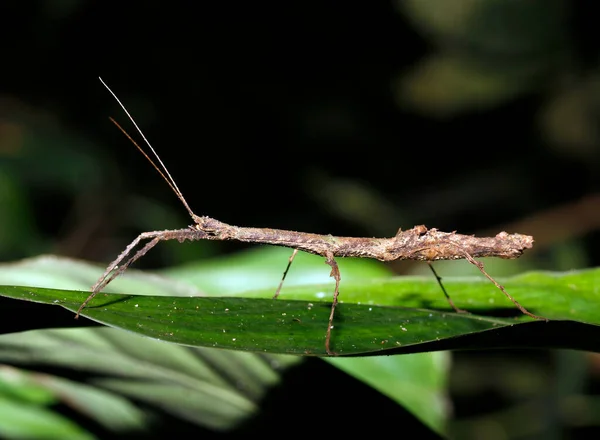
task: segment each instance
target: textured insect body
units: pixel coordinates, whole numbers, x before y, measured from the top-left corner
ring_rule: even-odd
[[[331,349],[331,339],[335,309],[338,303],[339,289],[341,277],[335,257],[356,257],[376,259],[381,261],[410,260],[432,261],[465,259],[473,264],[525,314],[536,319],[545,319],[531,313],[522,306],[484,270],[482,263],[476,261],[474,257],[496,257],[514,260],[533,245],[533,237],[526,235],[502,232],[493,237],[481,237],[443,232],[420,225],[405,231],[399,230],[395,236],[390,238],[341,237],[276,229],[233,226],[207,216],[198,216],[191,209],[167,169],[130,114],[110,88],[100,79],[102,83],[113,96],[130,119],[152,153],[158,164],[111,118],[112,122],[124,133],[160,174],[180,200],[195,223],[185,229],[143,232],[110,264],[94,286],[91,293],[77,311],[76,318],[94,297],[109,283],[161,241],[174,240],[182,241],[215,240],[230,240],[287,247],[294,249],[274,297],[278,296],[288,271],[298,250],[325,257],[325,263],[331,267],[330,275],[335,279],[333,298],[325,339],[325,347],[328,354],[335,354]],[[464,312],[454,305],[435,270],[430,266],[450,305],[458,312]],[[133,251],[142,241],[148,241],[132,256]]]

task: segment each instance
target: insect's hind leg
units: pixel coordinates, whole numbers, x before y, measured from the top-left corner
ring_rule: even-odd
[[[522,313],[535,319],[541,320],[548,321],[548,318],[536,315],[530,312],[524,307],[514,298],[505,290],[504,286],[501,285],[492,277],[485,271],[483,263],[476,260],[467,252],[463,251],[466,259],[472,264],[476,266],[483,275],[487,278],[518,308]]]
[[[427,263],[429,267],[433,273],[447,300],[451,307],[458,313],[469,313],[469,312],[463,309],[461,309],[456,306],[451,298],[442,282],[442,279],[434,268],[431,262],[427,261]]]

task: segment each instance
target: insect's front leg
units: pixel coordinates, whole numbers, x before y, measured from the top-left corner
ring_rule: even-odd
[[[199,239],[198,233],[190,229],[181,229],[179,230],[170,230],[146,232],[141,234],[127,246],[125,250],[107,267],[105,271],[95,284],[91,288],[92,292],[81,305],[78,310],[75,317],[77,319],[82,311],[92,299],[114,279],[121,274],[133,263],[143,256],[157,244],[161,241],[176,239],[180,241],[187,239]],[[142,240],[152,239],[123,264],[119,265]]]

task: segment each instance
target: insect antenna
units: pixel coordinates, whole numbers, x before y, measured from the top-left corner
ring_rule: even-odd
[[[116,95],[99,76],[99,80],[114,98],[130,120],[150,150],[160,166],[157,165],[153,160],[125,130],[111,117],[109,118],[117,127],[124,134],[152,165],[166,182],[182,203],[192,218],[196,218],[196,216],[189,206],[187,202],[175,181],[170,174],[167,168],[145,136],[143,132],[129,112]]]

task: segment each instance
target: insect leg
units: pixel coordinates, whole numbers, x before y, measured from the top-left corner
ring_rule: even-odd
[[[535,319],[543,320],[548,321],[548,319],[544,317],[538,316],[530,312],[508,293],[503,286],[499,284],[496,280],[487,273],[484,268],[483,263],[476,261],[468,252],[464,252],[466,258],[469,262],[477,267],[483,275],[491,281],[506,297],[514,303],[514,304],[522,313]]]
[[[285,279],[289,269],[298,251],[297,249],[294,249],[292,254],[289,258],[287,266],[283,274],[283,276],[279,285],[272,299],[276,299],[279,295]]]
[[[338,303],[339,288],[341,277],[338,265],[334,258],[333,254],[329,253],[326,258],[326,263],[331,267],[331,271],[330,276],[335,279],[335,287],[329,320],[326,335],[325,345],[326,351],[329,355],[336,355],[330,348],[331,333],[333,326],[333,321],[336,307]]]
[[[441,278],[436,271],[433,266],[431,262],[427,261],[427,263],[429,267],[433,273],[436,278],[438,283],[442,290],[448,302],[454,310],[458,313],[470,313],[467,311],[459,308],[455,306],[455,305],[444,286]]]

